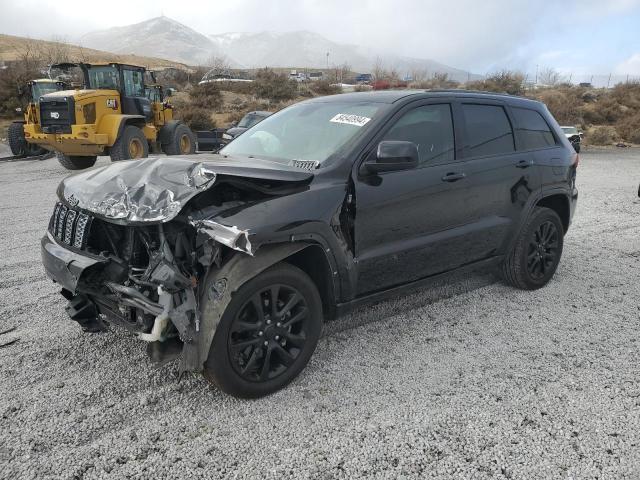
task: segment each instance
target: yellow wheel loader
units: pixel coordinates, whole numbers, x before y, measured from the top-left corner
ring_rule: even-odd
[[[28,123],[39,123],[39,100],[44,94],[65,90],[69,86],[65,82],[44,78],[31,80],[26,84],[26,88],[20,87],[18,91],[18,95],[24,106],[15,110],[19,113],[23,113],[24,119],[21,121],[16,121],[11,124],[8,129],[8,143],[13,155],[18,156],[34,156],[44,154],[47,150],[35,144],[27,143],[25,139],[24,129],[24,125]]]
[[[196,153],[196,136],[184,123],[173,119],[172,106],[163,99],[161,87],[154,85],[145,87],[145,76],[150,73],[144,67],[117,63],[87,64],[55,64],[52,68],[68,69],[79,66],[83,77],[84,89],[66,90],[46,94],[39,97],[39,118],[26,122],[24,128],[25,141],[56,151],[60,163],[69,170],[78,170],[93,166],[98,155],[109,155],[113,161],[147,157],[150,150],[171,155]]]

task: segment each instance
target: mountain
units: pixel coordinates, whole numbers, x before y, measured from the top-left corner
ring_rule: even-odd
[[[469,73],[432,60],[407,57],[386,53],[377,52],[372,49],[353,45],[334,42],[316,33],[307,31],[298,31],[281,33],[265,31],[260,33],[234,32],[209,35],[219,50],[227,56],[231,62],[245,68],[251,68],[268,66],[272,67],[323,68],[334,65],[348,64],[353,71],[370,72],[378,60],[387,69],[393,68],[402,74],[417,70],[424,70],[430,74],[437,72],[449,74],[453,78],[466,81]]]
[[[424,70],[430,75],[436,72],[449,74],[454,79],[467,81],[467,72],[427,59],[414,58],[378,52],[370,48],[334,42],[316,33],[307,31],[279,32],[233,32],[206,36],[170,18],[161,16],[133,25],[112,28],[87,34],[79,40],[85,46],[111,51],[118,54],[132,54],[159,57],[194,65],[205,64],[211,56],[226,57],[232,67],[239,68],[275,67],[294,68],[324,68],[347,63],[353,71],[370,72],[378,60],[386,69],[394,69],[402,74],[417,70]],[[475,74],[469,77],[475,79]]]
[[[187,26],[167,17],[162,16],[131,25],[111,28],[86,34],[80,40],[81,44],[93,48],[97,48],[121,54],[133,54],[159,57],[194,65],[202,64],[212,55],[219,54],[216,44],[210,39]]]

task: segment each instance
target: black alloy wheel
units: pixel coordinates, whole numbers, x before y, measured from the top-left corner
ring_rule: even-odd
[[[551,209],[543,207],[535,207],[520,231],[510,252],[505,256],[502,268],[503,277],[506,282],[519,289],[532,290],[545,286],[553,276],[558,266],[562,254],[564,235],[564,226],[557,212]]]
[[[322,331],[323,319],[322,301],[316,285],[304,271],[288,263],[281,262],[260,273],[242,285],[232,296],[222,315],[215,331],[203,372],[205,378],[223,391],[236,397],[255,398],[270,394],[282,388],[290,382],[305,368],[315,349]],[[216,302],[207,298],[203,306],[203,316],[206,320]],[[206,282],[216,282],[213,277]],[[204,289],[212,288],[209,284]]]
[[[283,373],[294,363],[304,347],[307,337],[307,330],[310,313],[304,298],[297,289],[291,286],[276,284],[254,294],[240,309],[231,325],[228,338],[228,348],[231,364],[237,374],[247,381],[263,382],[274,378]]]
[[[551,269],[555,270],[557,259],[559,244],[559,233],[555,225],[552,221],[545,221],[538,226],[530,237],[528,248],[527,261],[527,270],[532,279],[536,280],[540,280],[546,276]]]

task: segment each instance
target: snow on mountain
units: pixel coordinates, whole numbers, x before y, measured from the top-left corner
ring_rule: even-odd
[[[201,64],[214,54],[219,54],[216,44],[210,39],[187,26],[167,17],[157,17],[137,24],[111,28],[86,34],[80,40],[83,46],[126,54],[134,53],[140,55],[160,57],[193,65]]]

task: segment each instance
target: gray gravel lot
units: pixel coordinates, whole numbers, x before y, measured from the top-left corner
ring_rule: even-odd
[[[354,478],[640,478],[640,367],[639,342],[640,204],[636,195],[640,176],[640,149],[584,151],[578,173],[580,197],[577,215],[566,239],[564,256],[554,280],[542,291],[524,292],[506,287],[489,275],[455,279],[454,283],[368,307],[329,325],[306,371],[286,389],[262,400],[242,401],[223,395],[197,375],[178,382],[174,363],[155,370],[146,358],[145,345],[122,330],[88,336],[64,314],[65,302],[44,274],[40,263],[39,242],[51,213],[59,180],[68,173],[54,159],[0,164],[0,331],[16,325],[16,331],[0,336],[0,344],[18,337],[18,343],[0,348],[0,478]]]

